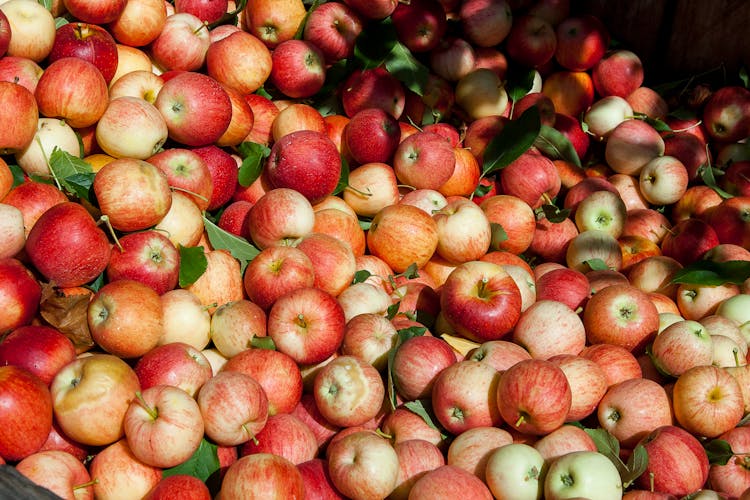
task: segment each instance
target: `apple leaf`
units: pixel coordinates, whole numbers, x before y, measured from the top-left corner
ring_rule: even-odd
[[[90,189],[95,175],[90,164],[84,160],[73,155],[57,147],[55,147],[50,155],[49,162],[49,169],[58,186],[70,194],[74,195],[82,199],[89,200]]]
[[[105,283],[105,272],[103,272],[89,283],[84,286],[94,292],[100,291],[99,290]]]
[[[21,168],[21,167],[15,164],[10,164],[12,165],[8,165],[12,175],[13,181],[12,188],[22,184],[26,181],[25,172]]]
[[[618,440],[609,432],[605,429],[599,428],[594,429],[584,428],[585,432],[591,437],[595,444],[598,452],[606,456],[616,467],[620,475],[624,489],[629,486],[645,471],[648,464],[648,453],[642,445],[636,445],[626,465],[620,457],[620,446]]]
[[[472,194],[472,198],[476,196],[476,197],[480,197],[484,196],[488,193],[489,193],[493,186],[490,184],[485,184],[479,183]]]
[[[642,120],[650,125],[659,132],[669,133],[674,131],[671,128],[667,123],[662,120],[658,118],[653,118],[647,115],[647,114],[635,112],[633,116],[636,119]]]
[[[586,263],[592,271],[597,271],[608,270],[609,268],[603,260],[599,258],[595,258],[584,261],[585,265]]]
[[[403,406],[410,411],[421,417],[429,427],[439,431],[442,440],[448,439],[448,435],[445,429],[441,427],[434,415],[432,404],[430,399],[420,399],[416,400],[410,401],[404,403]]]
[[[260,96],[264,97],[268,99],[273,99],[273,97],[268,91],[264,90],[266,89],[262,86],[256,90],[255,93],[256,94]]]
[[[307,10],[306,14],[304,18],[300,24],[294,36],[294,39],[299,40],[303,39],[304,31],[307,21],[311,13],[318,8],[319,4],[321,3],[320,0],[313,0],[310,5],[310,6]],[[310,3],[309,1],[304,3]]]
[[[571,210],[569,209],[560,209],[555,204],[549,203],[541,206],[537,211],[537,215],[547,219],[552,223],[559,223],[568,218],[570,214]]]
[[[270,155],[270,150],[267,146],[249,141],[245,141],[238,146],[238,150],[243,159],[242,163],[239,169],[238,176],[239,185],[246,187],[251,185],[262,174],[264,161]]]
[[[644,473],[647,468],[649,459],[648,453],[642,444],[637,444],[628,459],[626,466],[627,471],[625,475],[621,475],[623,482],[623,487],[626,488],[630,486],[636,479]]]
[[[500,133],[491,139],[483,155],[483,168],[482,177],[487,176],[504,168],[524,153],[532,146],[539,135],[541,126],[538,107],[533,106],[527,109],[518,119],[507,122]]]
[[[386,69],[409,89],[420,96],[424,95],[429,73],[428,68],[418,61],[409,50],[406,46],[399,42],[396,42],[384,62]]]
[[[398,42],[397,34],[390,17],[388,17],[379,22],[368,24],[367,30],[363,30],[357,38],[354,49],[354,57],[361,67],[366,68],[374,68],[383,64],[388,57],[393,48]]]
[[[703,181],[705,185],[713,189],[720,196],[726,199],[734,197],[732,194],[725,191],[719,187],[715,176],[717,172],[711,165],[703,164],[698,169],[698,174]]]
[[[536,73],[534,70],[528,69],[529,70],[517,71],[509,70],[507,80],[505,84],[505,88],[511,101],[514,103],[524,97],[532,89]]]
[[[220,469],[220,463],[218,458],[217,445],[209,442],[204,438],[197,449],[190,458],[181,464],[171,468],[163,470],[162,476],[167,477],[175,475],[188,475],[196,477],[205,482],[213,474]]]
[[[491,243],[490,248],[496,250],[500,250],[500,243],[508,240],[508,236],[501,224],[493,222],[490,223],[491,229]]]
[[[731,458],[735,455],[730,445],[726,440],[718,439],[714,439],[707,442],[703,445],[709,460],[709,464],[726,465]]]
[[[534,146],[550,158],[554,160],[558,159],[567,161],[574,164],[580,168],[581,166],[581,161],[575,149],[567,137],[556,129],[546,125],[541,125],[539,136],[534,142]]]
[[[66,295],[51,284],[42,284],[42,293],[39,306],[40,315],[46,322],[69,338],[79,352],[90,349],[95,345],[88,326],[87,313],[91,295],[86,293],[71,295]]]
[[[207,269],[207,259],[205,255],[205,251],[202,246],[194,247],[187,247],[180,245],[178,248],[180,256],[179,277],[179,287],[184,288],[194,283]]]
[[[355,272],[355,274],[352,283],[353,284],[365,282],[371,275],[372,277],[372,273],[365,269],[363,269]]]
[[[729,283],[740,285],[750,277],[750,262],[740,260],[721,262],[717,262],[709,260],[698,260],[684,267],[676,272],[670,283],[683,284],[692,284],[699,285],[718,286]]]
[[[744,88],[750,88],[750,76],[749,76],[747,68],[743,65],[740,69],[738,75],[743,84]]]
[[[340,193],[349,186],[349,168],[348,163],[345,158],[341,155],[341,163],[339,179],[337,185],[332,194],[336,195]]]
[[[276,350],[276,345],[272,338],[268,336],[260,336],[254,335],[250,341],[248,347],[251,348],[271,350]]]
[[[363,231],[368,231],[372,225],[372,221],[370,220],[364,220],[360,218],[361,219],[358,219],[359,226],[361,227]]]
[[[261,251],[245,239],[228,232],[218,226],[204,215],[204,227],[210,243],[214,249],[220,249],[229,251],[232,256],[240,261],[241,269],[244,272],[248,262],[254,259]]]
[[[397,392],[395,386],[395,381],[393,371],[393,364],[396,352],[400,346],[410,338],[423,335],[426,333],[427,329],[423,327],[412,327],[398,330],[395,343],[388,353],[387,362],[387,393],[391,409],[395,409],[398,405],[397,398]]]

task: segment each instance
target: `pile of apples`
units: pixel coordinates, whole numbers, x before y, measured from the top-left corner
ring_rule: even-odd
[[[69,499],[333,499],[750,498],[750,364],[750,145],[750,94],[745,76],[697,86],[691,81],[669,93],[644,85],[644,66],[637,55],[616,43],[598,18],[572,10],[570,0],[0,0],[0,456],[3,476],[14,473]]]

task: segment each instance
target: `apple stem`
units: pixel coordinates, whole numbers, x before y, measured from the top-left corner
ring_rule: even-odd
[[[204,28],[208,30],[208,23],[204,21],[200,27],[193,31],[194,34],[198,34],[200,31],[204,29]]]
[[[370,197],[373,195],[368,188],[368,191],[366,192],[353,187],[351,185],[347,184],[345,188],[361,196],[366,197]]]
[[[77,485],[73,486],[72,490],[77,490],[82,488],[86,488],[93,485],[98,484],[98,477],[97,479],[93,479],[90,481]]]
[[[249,431],[246,424],[243,424],[242,427],[250,437],[251,441],[256,445],[258,445],[259,442],[257,438],[254,434]]]
[[[100,218],[96,225],[104,224],[108,229],[111,235],[114,240],[116,245],[121,252],[125,251],[124,250],[113,228],[109,219],[108,215],[104,214],[100,216]]]
[[[158,417],[158,410],[150,406],[145,400],[142,395],[141,391],[135,391],[136,398],[140,404],[146,411],[152,419],[156,420]]]
[[[227,22],[231,20],[242,12],[246,6],[247,0],[238,0],[236,3],[236,7],[232,12],[227,12],[216,21],[215,21],[207,26],[211,29],[223,24],[227,24]]]
[[[655,491],[655,475],[652,471],[651,473],[650,471],[649,476],[650,491],[653,492]]]
[[[733,348],[733,354],[735,362],[735,366],[740,366],[739,356],[738,355],[739,351],[738,348]]]
[[[200,308],[204,311],[208,311],[210,309],[218,307],[218,303],[217,302],[213,302],[213,303],[202,306],[202,308]]]
[[[675,234],[670,227],[665,226],[667,225],[661,224],[660,227],[669,233],[673,236],[675,236]]]
[[[543,200],[544,200],[546,204],[553,205],[554,207],[554,204],[551,198],[547,192],[543,192],[541,196]]]
[[[397,188],[403,188],[408,189],[412,191],[416,191],[416,187],[409,185],[403,184],[399,184],[398,183]]]
[[[208,198],[204,196],[194,192],[180,187],[174,186],[170,186],[171,189],[175,191],[181,191],[196,197],[204,201],[208,202],[209,200]]]
[[[392,440],[394,436],[390,434],[384,432],[379,428],[377,428],[375,432],[380,436],[386,439],[391,440]]]
[[[524,423],[526,419],[524,414],[520,414],[519,417],[515,423],[515,427],[518,427]]]

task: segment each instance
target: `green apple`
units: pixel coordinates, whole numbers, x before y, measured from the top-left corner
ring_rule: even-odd
[[[486,467],[486,482],[491,491],[496,498],[512,498],[520,500],[536,500],[542,497],[546,469],[544,457],[536,449],[529,445],[521,443],[511,443],[496,449],[489,457]]]
[[[591,451],[575,451],[562,456],[554,460],[550,465],[544,480],[544,497],[548,500],[555,500],[573,498],[588,498],[600,500],[621,499],[623,494],[622,480],[616,467],[607,457],[600,453]]]

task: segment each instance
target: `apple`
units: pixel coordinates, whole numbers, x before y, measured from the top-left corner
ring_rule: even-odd
[[[587,272],[590,270],[592,261],[599,261],[603,262],[607,269],[618,271],[623,268],[623,256],[619,241],[613,236],[604,231],[596,229],[588,229],[578,234],[571,239],[567,247],[565,261],[568,267],[583,272]]]
[[[398,3],[391,16],[399,41],[405,45],[409,50],[416,53],[427,52],[435,48],[447,30],[447,23],[445,11],[441,5],[424,0],[420,0],[409,4]]]
[[[671,213],[671,218],[675,223],[685,219],[694,218],[707,219],[710,209],[720,204],[723,200],[714,189],[704,185],[698,184],[689,186],[681,199],[673,205]]]
[[[52,177],[48,163],[50,156],[55,149],[59,149],[75,157],[81,158],[82,152],[78,133],[62,119],[40,117],[37,122],[37,129],[32,142],[23,149],[15,152],[14,156],[17,164],[26,175],[35,175],[48,178]]]
[[[675,419],[681,427],[696,436],[715,438],[737,425],[744,412],[744,402],[741,388],[738,381],[727,370],[711,365],[704,365],[691,368],[680,375],[674,385],[673,394],[673,406]]]
[[[367,244],[370,254],[380,258],[396,273],[403,273],[412,263],[420,268],[433,256],[438,244],[438,238],[437,225],[434,219],[423,210],[412,205],[401,203],[384,207],[373,218],[370,228],[367,233]]]
[[[610,343],[624,347],[632,351],[645,347],[646,342],[650,341],[657,331],[658,325],[658,311],[647,294],[631,285],[614,285],[605,288],[592,296],[584,307],[583,320],[588,342],[592,344],[603,343]]]
[[[368,20],[378,20],[383,19],[391,15],[395,9],[398,2],[395,0],[378,0],[373,2],[365,0],[344,0],[344,3],[352,8],[364,18]]]
[[[384,384],[378,371],[371,365],[353,356],[338,356],[321,368],[314,379],[314,390],[315,400],[320,412],[326,420],[334,425],[345,427],[362,425],[377,415],[381,408],[385,392]]]
[[[185,193],[198,207],[202,211],[207,210],[213,190],[213,182],[208,168],[202,157],[193,151],[185,148],[169,148],[151,156],[145,160],[157,167],[165,173],[170,187],[175,188]]]
[[[396,488],[399,472],[399,466],[398,455],[389,442],[372,431],[358,431],[353,432],[330,444],[327,451],[328,465],[328,470],[331,480],[338,491],[347,497],[370,498],[385,498]]]
[[[435,380],[444,369],[456,362],[455,354],[448,344],[440,338],[429,336],[416,336],[406,341],[397,348],[393,361],[393,374],[395,387],[401,397],[407,401],[426,398],[430,396]]]
[[[642,113],[649,117],[656,119],[663,119],[670,122],[672,117],[668,116],[669,109],[668,104],[664,98],[660,94],[650,87],[641,85],[628,95],[626,99],[636,113]]]
[[[150,44],[150,53],[155,65],[164,71],[187,71],[191,72],[199,70],[205,64],[207,51],[211,43],[208,28],[197,16],[187,12],[181,12],[168,15],[161,30],[158,35]]]
[[[217,444],[228,446],[236,446],[254,438],[265,425],[268,417],[268,398],[262,386],[251,376],[241,372],[222,370],[204,383],[199,391],[196,399],[203,418],[205,435]]]
[[[177,190],[172,190],[170,194],[171,201],[169,209],[165,215],[153,226],[153,230],[162,232],[167,235],[171,243],[176,247],[198,247],[204,237],[204,225],[203,214],[201,210],[191,198],[187,194]]]
[[[740,497],[744,491],[750,488],[750,483],[747,470],[744,466],[747,454],[747,429],[743,427],[736,427],[721,435],[720,438],[728,443],[736,455],[730,458],[727,463],[723,465],[717,464],[711,464],[709,467],[708,479],[713,487],[717,490],[732,496]]]
[[[259,123],[258,118],[259,113],[253,103],[267,98],[255,98],[247,96],[260,88],[270,76],[273,66],[271,53],[260,38],[246,31],[237,31],[222,39],[212,42],[208,47],[205,59],[207,74],[222,84],[235,89],[244,94],[249,102],[256,118],[255,126]],[[254,142],[264,143],[263,139]]]
[[[555,58],[558,63],[565,68],[572,71],[585,71],[591,69],[604,55],[609,44],[610,38],[609,32],[600,19],[592,15],[585,14],[566,18],[556,26],[557,42]]]
[[[317,46],[324,56],[326,62],[331,64],[349,57],[353,54],[356,37],[361,33],[363,26],[362,20],[359,15],[345,3],[335,2],[328,2],[309,12],[307,16],[303,33],[303,38]]]
[[[557,114],[573,117],[577,117],[584,112],[593,104],[595,93],[592,79],[587,71],[569,71],[559,70],[548,75],[542,86],[542,93],[551,99]],[[563,120],[556,116],[555,124],[558,128]],[[560,39],[558,35],[558,51],[560,46]]]
[[[536,218],[531,207],[519,197],[511,195],[500,194],[492,196],[481,201],[480,206],[487,216],[490,222],[501,226],[509,238],[496,244],[497,249],[517,254],[521,254],[528,249],[533,238],[536,225]]]
[[[38,310],[42,292],[42,288],[29,268],[19,260],[12,258],[2,258],[0,262],[0,306],[5,313],[0,318],[0,332],[5,333],[29,324],[36,315]]]
[[[524,201],[533,209],[538,208],[556,196],[561,187],[561,180],[553,163],[547,157],[532,151],[524,153],[502,170],[500,174],[500,182],[504,194],[517,197]]]
[[[274,49],[284,41],[294,38],[306,16],[306,8],[301,0],[281,0],[277,1],[259,0],[249,0],[244,11],[244,20],[247,27],[247,31],[262,40],[269,49]]]
[[[111,156],[118,158],[129,158],[145,160],[159,151],[168,138],[168,128],[163,116],[152,103],[140,97],[131,96],[112,97],[96,125],[95,135],[97,143],[101,149]]]
[[[570,452],[577,451],[597,451],[596,445],[594,441],[585,430],[575,425],[566,424],[539,439],[533,443],[533,447],[549,462]]]
[[[191,71],[187,71],[177,75],[165,82],[158,95],[154,104],[166,121],[170,138],[186,146],[204,146],[217,141],[230,125],[232,110],[231,101],[226,91],[216,80],[204,74]]]
[[[16,464],[16,471],[36,484],[63,498],[93,498],[93,487],[91,483],[91,478],[87,469],[80,460],[67,452],[56,450],[41,451],[28,456]]]
[[[462,30],[472,44],[482,47],[491,47],[499,44],[508,37],[514,20],[510,4],[504,0],[470,0],[462,2],[458,11]]]
[[[530,253],[537,256],[545,261],[556,262],[558,263],[565,262],[567,249],[570,242],[575,238],[578,233],[575,223],[569,218],[564,219],[558,223],[552,223],[547,218],[543,218],[536,221],[534,233],[531,243],[528,249]]]
[[[24,0],[10,0],[2,3],[0,9],[7,19],[12,34],[5,56],[25,57],[35,62],[40,63],[48,56],[54,44],[56,29],[54,17],[50,11],[41,4],[33,3],[28,3]]]
[[[57,30],[54,44],[46,60],[50,63],[64,57],[78,57],[88,61],[98,68],[107,84],[111,82],[117,68],[118,56],[115,40],[109,32],[100,26],[94,24],[75,22],[60,26]]]
[[[677,377],[692,367],[712,364],[714,349],[712,337],[703,325],[693,320],[682,320],[672,324],[664,329],[657,335],[652,344],[651,353],[653,363],[662,371],[670,375]]]
[[[83,285],[91,281],[104,271],[110,256],[110,246],[106,236],[83,206],[72,202],[65,202],[53,206],[41,215],[30,231],[26,241],[25,250],[35,268],[49,280],[59,286],[67,287]]]
[[[44,443],[51,430],[53,410],[51,393],[43,381],[33,373],[19,366],[8,365],[0,367],[0,397],[2,404],[0,414],[0,457],[8,461],[18,461],[38,451]],[[25,415],[27,418],[19,419],[17,415]]]
[[[124,435],[123,420],[127,407],[140,389],[140,383],[133,369],[125,361],[113,355],[97,353],[81,357],[63,367],[54,378],[50,386],[53,401],[55,418],[64,434],[70,438],[82,444],[98,446],[114,443]]]
[[[280,456],[267,453],[259,453],[241,457],[228,468],[221,483],[221,488],[219,495],[226,500],[236,500],[277,496],[292,500],[302,500],[305,496],[304,482],[302,474],[292,462]]]
[[[591,69],[594,86],[598,94],[603,97],[610,96],[618,96],[622,98],[626,98],[642,85],[644,76],[643,65],[638,55],[629,50],[621,49],[607,52]]]
[[[560,354],[567,354],[576,355],[583,349],[586,343],[586,334],[583,323],[577,313],[563,302],[547,299],[539,299],[528,308],[522,312],[512,332],[513,341],[524,347],[534,359],[547,359]]]
[[[667,216],[652,208],[638,208],[636,209],[629,209],[625,222],[621,236],[637,236],[644,237],[657,244],[661,244],[664,238],[672,228],[672,224]]]
[[[382,67],[353,71],[344,82],[341,88],[341,102],[346,116],[353,117],[357,112],[367,108],[379,108],[384,110],[395,118],[399,118],[403,112],[405,104],[405,90],[400,81]]]
[[[293,413],[279,413],[268,417],[266,424],[260,432],[256,435],[256,439],[242,444],[240,450],[240,456],[262,453],[269,453],[283,457],[296,465],[314,459],[318,453],[318,444],[315,434],[305,422]]]
[[[164,28],[167,16],[166,4],[159,0],[130,0],[125,5],[119,16],[107,25],[107,29],[118,43],[133,47],[143,47],[154,41]]]
[[[435,48],[430,51],[429,56],[429,60],[430,68],[438,79],[433,79],[436,83],[449,82],[456,82],[460,80],[469,73],[477,68],[475,47],[463,38],[453,35],[448,35],[441,40]]]
[[[445,435],[438,429],[429,425],[424,419],[404,406],[397,406],[384,417],[379,427],[382,436],[388,438],[393,446],[409,441],[416,440],[425,441],[435,446],[442,448],[446,443]]]
[[[664,155],[673,156],[680,160],[688,170],[689,178],[693,180],[697,179],[699,168],[710,161],[709,153],[706,148],[706,143],[695,135],[685,131],[673,133],[664,137],[665,149]]]
[[[527,498],[540,498],[543,491],[545,473],[547,468],[543,456],[533,447],[523,443],[510,443],[493,451],[486,463],[486,483],[490,490],[496,498],[502,498],[508,492],[513,491]]]
[[[10,43],[11,34],[11,30],[9,22],[6,15],[0,10],[0,57],[5,56]]]
[[[143,390],[156,386],[165,385],[177,387],[194,397],[205,382],[212,377],[211,367],[205,355],[191,345],[180,342],[171,342],[156,347],[140,358],[135,365],[134,369]]]
[[[42,67],[34,61],[28,58],[8,55],[0,58],[0,81],[19,84],[27,89],[33,94],[39,79],[43,71]]]
[[[283,41],[276,46],[272,53],[272,68],[269,77],[269,82],[285,95],[292,98],[306,98],[312,96],[321,90],[325,81],[325,56],[313,43],[303,40],[292,39]]]
[[[126,73],[119,77],[117,81],[110,84],[109,92],[111,99],[124,96],[139,97],[153,104],[159,91],[165,82],[163,77],[151,71],[135,69]]]
[[[551,500],[557,500],[565,498],[575,498],[620,499],[623,494],[623,486],[618,470],[608,457],[596,451],[575,451],[555,459],[548,466],[544,481],[544,497]]]
[[[357,164],[376,163],[389,163],[400,142],[400,129],[395,118],[382,109],[378,108],[367,108],[359,111],[352,116],[343,129],[342,140],[347,152]]]
[[[337,148],[333,143],[324,133],[307,130],[299,130],[285,135],[275,142],[268,157],[265,167],[272,188],[284,188],[293,189],[301,193],[313,204],[332,194],[339,180],[341,168],[341,161]]]
[[[446,463],[463,469],[475,475],[481,480],[486,482],[486,472],[489,460],[496,450],[513,443],[513,436],[507,431],[497,427],[481,426],[468,429],[456,436],[449,446],[446,455]]]
[[[663,255],[673,258],[684,266],[696,261],[704,255],[707,251],[716,246],[721,242],[713,225],[710,225],[702,219],[692,218],[677,222],[664,237],[661,243],[661,247]]]
[[[76,351],[72,342],[60,331],[52,327],[39,325],[25,325],[10,331],[0,344],[0,364],[17,366],[25,369],[39,378],[45,385],[49,385],[59,370],[64,366],[75,359]]]
[[[448,261],[455,263],[461,263],[479,259],[489,250],[492,237],[490,222],[484,211],[476,204],[462,197],[450,202],[432,215],[436,223],[438,235],[438,242],[436,253]]]
[[[176,12],[188,12],[200,18],[201,20],[210,24],[220,19],[223,15],[227,13],[228,4],[227,0],[214,1],[204,0],[176,0],[174,8]]]
[[[439,448],[430,442],[420,439],[411,439],[393,444],[393,446],[398,458],[399,466],[399,473],[396,487],[388,497],[395,499],[406,499],[413,485],[421,476],[430,471],[445,464],[445,459]]]
[[[131,279],[139,281],[149,286],[157,293],[161,295],[177,287],[180,257],[177,249],[168,238],[161,233],[153,230],[148,231],[129,233],[119,239],[119,247],[112,249],[106,271],[107,278],[109,282],[121,279]]]
[[[473,120],[493,115],[504,115],[508,107],[509,98],[503,82],[495,72],[486,68],[476,68],[460,77],[455,88],[455,96],[456,104],[462,108]]]
[[[612,130],[607,140],[605,148],[605,156],[607,164],[616,172],[632,175],[639,175],[645,164],[657,157],[664,154],[665,147],[664,140],[661,136],[651,125],[644,121],[632,119],[624,121]]]
[[[633,353],[624,347],[613,344],[605,343],[603,344],[594,344],[586,347],[579,355],[587,359],[595,361],[600,367],[604,369],[607,380],[608,387],[625,380],[641,378],[643,374],[641,366]]]
[[[401,183],[411,186],[416,189],[438,189],[450,179],[455,169],[456,161],[452,146],[442,137],[432,132],[421,131],[411,135],[399,143],[393,155],[393,166],[396,176]]]
[[[672,156],[665,155],[653,159],[647,162],[642,168],[639,175],[640,190],[646,200],[653,205],[670,205],[675,203],[683,197],[688,187],[689,175],[685,165],[678,159]]]
[[[93,481],[94,498],[111,498],[117,495],[127,495],[136,498],[142,498],[158,484],[162,478],[162,469],[148,465],[137,459],[128,445],[127,440],[123,438],[109,445],[98,452],[89,465],[89,472]]]
[[[336,239],[345,245],[354,256],[363,255],[366,250],[366,235],[357,218],[356,214],[336,208],[315,209],[315,220],[313,228],[313,233],[325,234]]]
[[[506,44],[507,55],[514,61],[525,67],[534,68],[542,66],[549,62],[555,54],[557,42],[557,37],[554,27],[544,19],[535,15],[527,14],[514,19],[511,30],[507,37]]]
[[[573,311],[577,311],[579,307],[583,307],[593,291],[588,276],[578,271],[568,268],[552,269],[539,277],[534,281],[535,301],[548,300],[556,301],[568,306]]]
[[[725,200],[714,208],[707,217],[710,224],[715,230],[720,243],[730,243],[742,246],[748,249],[750,240],[750,226],[748,223],[748,215],[750,203],[750,197],[744,196],[737,196]]]
[[[553,127],[556,119],[556,112],[552,100],[547,96],[542,93],[541,90],[530,92],[514,102],[511,117],[514,118],[521,116],[527,109],[533,106],[538,109],[540,116],[541,123]]]
[[[491,500],[493,496],[486,484],[474,475],[456,466],[446,464],[426,473],[415,482],[410,492],[410,498],[438,498],[442,496],[453,498],[464,496],[480,500]]]
[[[36,134],[39,115],[38,108],[34,95],[27,88],[15,83],[3,81],[0,84],[0,100],[3,118],[9,126],[0,142],[0,153],[14,153],[25,150],[32,142]]]
[[[314,282],[314,269],[308,256],[298,248],[289,246],[271,246],[264,249],[249,263],[243,278],[244,288],[250,299],[264,310],[268,310],[276,300],[280,296],[295,289],[312,286]]]
[[[613,129],[618,125],[624,121],[633,117],[633,110],[630,104],[624,98],[617,95],[610,95],[595,101],[586,111],[584,117],[584,121],[588,127],[588,131],[596,137],[600,139],[606,139]]]
[[[245,350],[231,357],[223,367],[223,371],[238,371],[248,375],[260,384],[268,398],[268,411],[269,415],[280,413],[291,413],[300,402],[303,390],[303,383],[300,368],[289,355],[274,350],[254,348]]]
[[[211,495],[207,485],[197,477],[184,474],[175,474],[175,475],[164,477],[152,488],[144,498],[144,500],[165,500],[177,497],[193,500],[211,500]]]
[[[750,121],[747,117],[747,110],[750,105],[750,91],[743,87],[727,85],[713,92],[705,104],[703,109],[702,116],[707,132],[712,139],[723,142],[736,142],[750,135]]]

